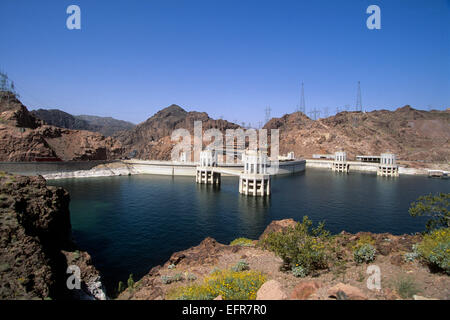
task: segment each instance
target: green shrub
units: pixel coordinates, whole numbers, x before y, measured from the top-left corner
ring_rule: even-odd
[[[187,273],[186,276],[186,280],[190,281],[194,281],[198,278],[197,277],[196,275],[191,273]]]
[[[409,299],[419,292],[419,290],[418,286],[412,277],[406,277],[402,276],[397,280],[396,285],[396,290],[400,296],[404,299]]]
[[[169,284],[173,282],[173,277],[168,275],[163,275],[162,277],[161,275],[161,280],[163,284]]]
[[[417,250],[426,263],[427,263],[431,266],[450,274],[450,228],[444,228],[436,230],[429,234],[426,234],[423,239],[418,245]]]
[[[125,290],[126,288],[125,289],[125,284],[121,281],[120,280],[118,284],[118,288],[117,290],[118,294],[119,294]]]
[[[178,281],[182,281],[183,279],[183,277],[181,273],[177,273],[173,276],[173,280],[177,282]]]
[[[250,269],[248,264],[245,259],[241,260],[236,264],[236,265],[231,268],[233,271],[238,272],[248,270]]]
[[[289,265],[290,269],[299,266],[303,267],[308,274],[316,270],[327,268],[329,258],[330,258],[326,247],[329,237],[329,232],[324,229],[324,224],[320,223],[316,228],[312,228],[312,222],[306,215],[301,223],[297,223],[294,228],[290,227],[283,232],[271,232],[262,241],[262,246],[274,252],[284,260],[285,264]]]
[[[292,268],[292,272],[295,277],[300,277],[302,278],[307,276],[308,274],[306,270],[301,266],[297,266]]]
[[[238,245],[241,246],[253,246],[253,240],[247,238],[241,237],[236,239],[235,239],[229,244],[232,246]]]
[[[163,284],[169,284],[173,282],[183,281],[182,280],[184,279],[182,274],[180,273],[176,273],[176,274],[172,276],[170,275],[165,275],[161,276],[161,280]]]
[[[353,254],[355,262],[359,263],[367,263],[372,262],[375,258],[376,250],[374,246],[370,244],[364,244],[354,249]]]
[[[428,195],[419,197],[416,201],[412,203],[409,209],[410,216],[428,216],[432,218],[426,222],[426,227],[429,232],[435,229],[444,228],[450,228],[450,214],[449,210],[450,206],[450,193],[441,193],[434,195],[430,194]]]
[[[133,274],[130,274],[128,280],[127,279],[128,288],[132,289],[133,288],[135,283],[133,278]]]
[[[187,286],[176,288],[167,295],[166,299],[189,300],[211,300],[221,295],[224,300],[255,300],[257,291],[265,281],[266,277],[262,273],[253,271],[245,271],[237,272],[229,270],[224,270],[222,271],[218,271],[205,278],[201,284],[194,284]]]
[[[412,262],[417,260],[420,256],[420,254],[418,251],[418,245],[416,244],[415,243],[412,247],[412,251],[404,254],[404,260],[408,262]]]

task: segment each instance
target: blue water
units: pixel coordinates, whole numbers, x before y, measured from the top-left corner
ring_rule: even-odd
[[[116,286],[119,280],[126,280],[131,272],[137,279],[145,274],[154,266],[165,262],[173,252],[183,250],[197,244],[209,235],[225,244],[238,237],[258,238],[268,224],[273,220],[288,218],[299,220],[306,214],[315,222],[325,220],[327,229],[334,233],[344,230],[350,232],[366,231],[399,234],[423,231],[426,219],[409,217],[408,210],[410,203],[423,194],[450,191],[450,180],[405,176],[398,178],[385,178],[363,173],[337,174],[324,170],[307,169],[306,173],[272,178],[272,194],[270,198],[259,198],[242,196],[238,192],[238,177],[222,177],[222,184],[219,190],[209,186],[195,184],[194,177],[178,177],[147,175],[57,180],[48,184],[62,186],[70,192],[71,198],[70,210],[74,239],[81,249],[90,253],[96,266],[102,273],[109,287]]]

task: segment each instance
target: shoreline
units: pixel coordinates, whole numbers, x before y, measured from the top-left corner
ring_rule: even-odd
[[[53,180],[79,178],[100,177],[118,176],[144,174],[149,174],[179,176],[195,176],[196,163],[186,163],[166,161],[146,160],[134,160],[115,160],[109,161],[87,162],[49,163],[32,163],[28,162],[20,163],[0,163],[0,168],[4,171],[10,172],[15,174],[32,175],[41,175],[47,180]],[[332,161],[328,160],[306,159],[293,162],[280,162],[280,172],[275,175],[283,175],[306,170],[306,168],[311,168],[331,171],[331,167]],[[350,171],[372,173],[376,173],[377,168],[376,164],[353,161],[348,161],[350,167]],[[428,170],[437,170],[434,168],[417,168],[399,165],[399,175],[411,175],[428,177]],[[236,164],[232,164],[225,167],[235,171],[243,166]]]

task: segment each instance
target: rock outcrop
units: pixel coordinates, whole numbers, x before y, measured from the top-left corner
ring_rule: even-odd
[[[154,267],[131,288],[125,289],[117,299],[141,299],[158,300],[165,299],[180,286],[186,286],[196,283],[200,284],[213,272],[219,270],[228,270],[244,258],[250,271],[262,272],[268,279],[257,291],[256,298],[263,300],[275,299],[308,300],[364,300],[368,299],[385,300],[401,299],[395,283],[404,276],[405,272],[411,273],[422,288],[421,295],[441,299],[449,299],[450,278],[446,275],[433,273],[419,261],[406,261],[404,254],[413,250],[412,245],[422,240],[421,235],[405,235],[377,234],[366,232],[354,234],[343,232],[332,238],[335,255],[328,269],[303,278],[295,277],[292,272],[283,268],[283,261],[272,252],[263,248],[259,244],[252,246],[224,245],[211,238],[207,238],[198,245],[183,251],[174,253],[164,265]],[[361,265],[354,261],[353,248],[359,239],[370,237],[373,241],[378,253],[372,264],[379,266],[382,271],[382,290],[370,290],[367,286],[368,275],[365,269],[370,265]],[[291,218],[279,221],[273,221],[263,233],[280,232],[296,224]],[[162,279],[176,275],[191,274],[195,275],[195,281],[182,280],[168,283]],[[399,266],[391,261],[394,256],[402,257],[403,263]],[[380,248],[387,249],[384,253],[379,252]]]
[[[90,257],[86,252],[78,251],[71,239],[71,227],[69,209],[70,198],[68,192],[61,188],[47,186],[45,180],[41,177],[28,177],[11,175],[1,172],[0,177],[0,299],[66,299],[77,298],[81,292],[84,298],[101,298],[103,292],[98,271],[93,267]],[[78,293],[68,290],[66,284],[67,275],[66,270],[69,265],[76,265],[81,270],[81,288]]]
[[[172,105],[161,110],[141,124],[138,124],[134,129],[118,133],[115,137],[119,139],[127,150],[127,154],[132,154],[133,157],[144,159],[170,160],[171,151],[176,142],[171,142],[171,135],[174,130],[181,128],[187,129],[193,135],[194,121],[202,121],[202,129],[205,130],[212,128],[216,128],[223,132],[227,129],[235,129],[240,127],[225,120],[215,120],[209,117],[207,113],[203,112],[188,112],[177,105]]]
[[[278,281],[274,280],[269,280],[263,284],[257,292],[256,300],[285,300],[287,299],[287,295],[284,291],[281,284]]]
[[[297,157],[311,158],[313,154],[330,154],[344,149],[350,159],[358,155],[378,155],[383,152],[389,151],[397,154],[399,159],[413,161],[445,163],[450,161],[450,110],[440,111],[426,111],[416,110],[407,105],[394,111],[381,110],[363,113],[359,112],[341,112],[333,116],[315,121],[300,112],[285,115],[280,118],[273,118],[263,128],[280,130],[280,153],[285,154],[290,151],[294,151]]]
[[[0,92],[0,161],[38,161],[42,160],[49,161],[94,160],[107,160],[119,158],[122,154],[123,150],[121,144],[113,138],[103,136],[99,133],[81,130],[70,130],[48,125],[43,121],[37,118],[29,112],[25,106],[11,93]]]

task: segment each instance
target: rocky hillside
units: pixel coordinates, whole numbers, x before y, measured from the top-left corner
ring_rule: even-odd
[[[209,117],[207,113],[203,112],[188,112],[175,104],[161,110],[151,117],[131,130],[122,132],[115,136],[122,142],[128,153],[132,153],[134,157],[145,159],[169,160],[172,149],[174,145],[170,138],[174,129],[183,128],[189,130],[193,135],[194,121],[202,121],[202,126],[203,130],[214,128],[224,131],[230,129],[238,128],[239,126],[224,120],[215,120]]]
[[[413,250],[413,245],[423,240],[421,235],[406,235],[396,236],[389,234],[376,234],[365,232],[354,234],[344,232],[331,238],[332,255],[327,267],[313,274],[301,277],[286,269],[282,259],[273,252],[266,249],[260,244],[270,232],[283,232],[289,227],[294,227],[296,222],[291,219],[272,222],[258,240],[241,239],[246,240],[232,245],[221,244],[211,238],[206,238],[199,245],[180,252],[174,253],[164,265],[152,268],[148,274],[134,284],[132,288],[128,288],[119,295],[118,299],[134,299],[151,300],[170,299],[173,293],[184,287],[189,287],[185,294],[193,296],[199,291],[198,286],[206,284],[205,279],[224,270],[232,270],[238,266],[242,267],[236,275],[242,274],[241,278],[248,272],[262,274],[266,281],[257,291],[256,300],[334,300],[338,299],[365,300],[430,299],[428,298],[450,300],[450,277],[444,273],[432,271],[417,259],[406,260],[405,255]],[[369,264],[378,266],[381,271],[381,290],[368,290],[367,283],[370,274],[366,273],[368,265],[355,262],[353,251],[356,243],[369,237],[373,240],[373,245],[376,249],[375,260]],[[224,292],[241,290],[244,285],[232,289],[231,275],[228,275],[229,287],[223,288]],[[217,296],[215,300],[221,300],[222,296]],[[210,290],[215,290],[214,284]],[[254,284],[248,283],[249,288]]]
[[[359,155],[378,155],[383,152],[390,151],[396,153],[399,159],[413,161],[448,163],[450,159],[450,110],[442,111],[424,111],[416,110],[407,105],[394,111],[381,110],[364,113],[360,112],[343,112],[331,117],[314,121],[302,113],[298,112],[286,115],[280,118],[273,118],[265,125],[265,129],[280,129],[280,153],[294,151],[296,156],[309,158],[316,153],[333,153],[340,150],[345,150],[350,158]]]
[[[84,130],[98,132],[105,136],[111,136],[120,131],[132,129],[136,126],[129,122],[108,117],[103,117],[84,115],[75,116],[63,111],[56,109],[40,109],[29,112],[37,118],[43,120],[50,125],[62,128],[77,130]]]
[[[33,177],[15,176],[0,172],[0,300],[9,299],[64,299],[68,298],[83,299],[105,298],[98,271],[92,266],[90,257],[86,252],[82,252],[77,249],[71,239],[71,228],[69,208],[70,197],[65,189],[47,186],[45,181],[41,176]],[[66,272],[68,265],[76,265],[81,269],[81,290],[68,291],[66,285],[67,276]]]
[[[79,115],[74,117],[78,118],[77,119],[86,121],[91,127],[90,131],[95,131],[100,133],[105,136],[112,136],[121,131],[134,129],[135,125],[133,123],[121,120],[118,120],[111,117],[103,117],[87,115]]]
[[[40,159],[48,159],[69,161],[72,160],[101,160],[114,159],[121,156],[123,150],[119,142],[110,137],[106,138],[99,133],[81,130],[73,130],[55,127],[47,124],[30,113],[27,109],[14,95],[4,92],[0,92],[0,161],[36,161]]]

